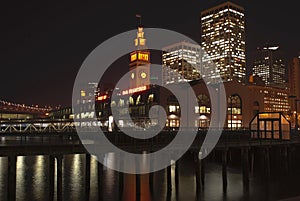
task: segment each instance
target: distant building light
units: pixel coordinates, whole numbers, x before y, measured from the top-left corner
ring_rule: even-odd
[[[178,119],[178,116],[177,116],[173,114],[171,114],[170,116],[169,114],[169,119]]]
[[[114,120],[113,116],[109,116],[108,125],[108,131],[111,132],[113,131],[113,124]]]
[[[202,115],[198,118],[201,120],[207,120],[208,118],[204,115]]]
[[[107,99],[107,95],[102,95],[104,96],[100,96],[96,99],[99,101],[106,100]]]
[[[276,50],[280,47],[278,46],[274,47],[268,47],[269,50]]]

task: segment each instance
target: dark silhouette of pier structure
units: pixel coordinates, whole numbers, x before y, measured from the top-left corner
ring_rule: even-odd
[[[57,196],[57,200],[62,200],[62,162],[65,154],[85,154],[86,160],[85,186],[87,199],[88,201],[90,186],[90,178],[91,154],[87,152],[85,146],[106,146],[98,144],[84,145],[79,138],[75,129],[75,122],[68,120],[49,120],[42,119],[38,120],[23,120],[4,122],[1,123],[0,142],[0,156],[8,158],[8,200],[16,200],[16,172],[17,156],[25,156],[44,155],[48,157],[49,163],[49,174],[50,178],[49,187],[49,200],[54,200],[54,185],[55,178],[54,170],[57,169],[56,188]],[[265,178],[271,177],[271,159],[275,157],[280,159],[281,169],[287,175],[292,167],[293,153],[296,147],[300,146],[300,140],[299,133],[291,133],[290,140],[276,139],[255,139],[251,138],[251,131],[246,129],[241,130],[223,130],[220,138],[209,157],[219,157],[222,164],[222,172],[223,190],[226,191],[228,185],[227,178],[227,164],[233,155],[238,155],[242,165],[243,181],[243,186],[246,192],[249,190],[249,178],[254,166],[254,161],[260,160],[262,165],[261,169]],[[146,152],[154,152],[164,147],[173,140],[177,132],[171,131],[164,130],[151,139],[141,140],[130,137],[119,131],[109,132],[103,132],[109,141],[120,148],[130,152],[139,153]],[[207,134],[207,130],[199,130],[195,139],[188,151],[194,155],[195,178],[198,192],[205,187],[205,160],[199,160],[199,152],[202,144]],[[103,161],[106,153],[97,156],[98,164],[98,180],[99,198],[103,200]],[[167,180],[167,188],[168,192],[172,192],[171,171],[170,166],[166,168]],[[180,180],[178,171],[180,164],[177,160],[175,163],[175,188],[177,188]],[[140,175],[136,175],[136,200],[140,200]],[[120,171],[119,176],[119,186],[121,196],[123,191],[124,174]],[[149,185],[152,190],[153,187],[153,173],[149,173]],[[94,134],[91,132],[87,131],[87,135]]]

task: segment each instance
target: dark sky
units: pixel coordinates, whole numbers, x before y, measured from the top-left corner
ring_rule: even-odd
[[[75,77],[80,66],[88,54],[103,41],[117,34],[137,28],[135,14],[140,13],[143,17],[143,26],[170,29],[187,35],[196,41],[200,42],[200,12],[204,9],[225,1],[213,0],[182,0],[178,1],[162,0],[118,0],[97,1],[52,1],[48,3],[44,1],[15,1],[1,5],[0,13],[1,31],[0,44],[1,58],[0,99],[8,100],[19,103],[47,105],[71,105],[72,88]],[[250,59],[255,48],[266,43],[279,44],[285,53],[288,59],[296,55],[300,48],[299,31],[299,24],[300,14],[299,9],[296,5],[297,1],[251,0],[240,0],[235,2],[245,7],[246,11],[247,47],[247,55]],[[128,70],[128,66],[124,65],[120,72]],[[252,65],[248,62],[248,68]]]

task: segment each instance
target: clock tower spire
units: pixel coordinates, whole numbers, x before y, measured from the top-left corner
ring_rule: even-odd
[[[144,35],[144,32],[143,27],[141,21],[141,15],[136,15],[138,21],[137,34],[135,39],[134,40],[134,44],[136,48],[136,50],[130,53],[130,68],[131,74],[130,83],[130,87],[133,88],[150,85],[150,52],[151,51],[147,50],[146,43],[146,39]]]
[[[138,20],[137,36],[134,40],[134,43],[138,50],[139,49],[145,49],[146,47],[146,39],[144,37],[144,33],[141,19],[141,15],[137,14],[136,16]]]

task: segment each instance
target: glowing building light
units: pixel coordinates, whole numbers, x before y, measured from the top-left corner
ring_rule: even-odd
[[[107,95],[102,95],[104,96],[100,96],[96,99],[99,101],[106,100],[107,99]]]

